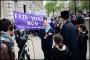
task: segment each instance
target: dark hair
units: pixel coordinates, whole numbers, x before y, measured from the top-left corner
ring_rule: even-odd
[[[0,22],[0,31],[5,31],[6,32],[8,30],[13,31],[13,26],[9,19],[1,19]]]
[[[55,34],[54,37],[54,41],[57,45],[58,44],[63,42],[63,37],[61,35],[57,34]]]
[[[84,24],[80,24],[80,28],[83,29],[81,30],[86,32],[87,35],[88,33],[88,31],[85,25]]]
[[[80,24],[80,29],[81,27],[82,31],[86,31],[87,30],[85,25],[84,24]]]
[[[44,16],[43,19],[47,20],[46,16],[45,18]]]

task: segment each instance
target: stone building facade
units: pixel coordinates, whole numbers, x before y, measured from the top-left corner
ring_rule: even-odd
[[[25,13],[29,13],[27,14],[32,13],[43,13],[43,1],[33,1],[25,0],[27,1],[21,0],[10,0],[12,1],[8,0],[9,1],[5,0],[6,1],[2,0],[0,2],[0,10],[1,8],[0,13],[0,19],[3,18],[7,18],[11,20],[15,19],[14,18],[13,15],[13,11],[21,12]]]

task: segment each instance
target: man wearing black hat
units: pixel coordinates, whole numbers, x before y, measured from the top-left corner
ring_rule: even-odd
[[[78,44],[77,39],[77,31],[75,26],[70,22],[69,17],[69,11],[62,11],[61,13],[61,17],[63,21],[62,27],[60,32],[63,37],[64,41],[63,42],[70,50],[72,54],[72,60],[81,60],[79,58],[78,47],[77,42]]]

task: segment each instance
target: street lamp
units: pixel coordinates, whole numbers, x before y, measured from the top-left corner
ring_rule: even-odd
[[[79,1],[81,0],[74,0],[75,2],[75,15],[78,10],[79,12]]]
[[[79,1],[81,0],[77,0],[76,3],[77,7],[77,11],[79,11]]]

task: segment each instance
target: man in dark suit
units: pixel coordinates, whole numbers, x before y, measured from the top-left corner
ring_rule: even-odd
[[[42,50],[44,53],[45,59],[43,60],[47,60],[48,58],[48,54],[47,54],[52,47],[53,41],[52,37],[53,37],[54,32],[53,28],[51,28],[47,20],[44,20],[44,25],[43,29],[40,30],[39,36],[41,39],[41,46]]]
[[[62,27],[60,32],[63,37],[64,41],[63,42],[70,50],[72,54],[72,60],[81,60],[79,59],[80,57],[79,56],[78,49],[77,36],[77,30],[75,26],[73,26],[75,25],[71,23],[69,19],[69,11],[62,11],[61,13],[61,17],[63,21],[63,24],[61,25]]]

